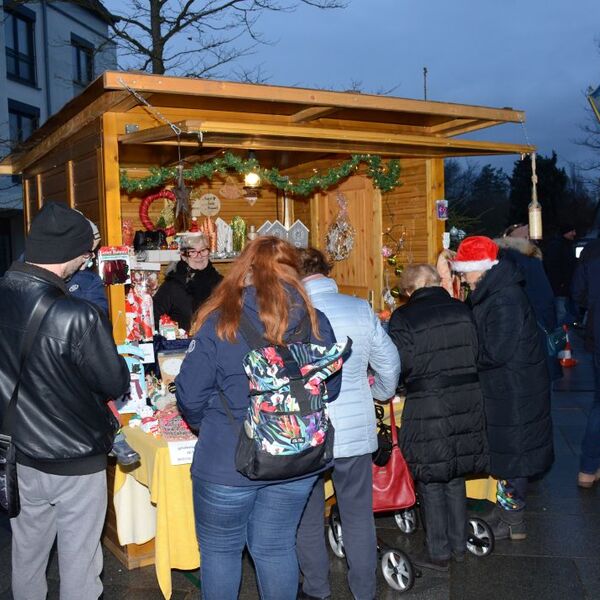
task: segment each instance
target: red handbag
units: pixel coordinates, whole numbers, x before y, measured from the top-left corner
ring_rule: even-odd
[[[390,458],[384,466],[373,465],[373,513],[398,510],[413,506],[416,500],[413,480],[407,464],[398,445],[398,440],[394,412],[393,398],[390,402],[390,420],[392,447]]]

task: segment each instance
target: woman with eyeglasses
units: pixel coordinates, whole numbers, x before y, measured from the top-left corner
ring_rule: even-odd
[[[216,270],[209,260],[210,248],[209,242],[202,233],[184,236],[181,240],[180,245],[181,260],[171,265],[168,270],[164,281],[153,298],[155,322],[158,329],[160,316],[165,314],[178,323],[179,327],[187,331],[190,329],[192,316],[199,306],[205,302],[222,279],[222,275]]]

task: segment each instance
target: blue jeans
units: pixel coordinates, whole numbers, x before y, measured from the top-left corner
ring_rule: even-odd
[[[311,476],[306,478],[289,482],[247,487],[216,484],[193,478],[194,506],[197,536],[201,555],[201,586],[204,600],[237,600],[240,587],[243,549],[247,545],[255,565],[260,597],[264,600],[296,600],[299,573],[296,551],[296,533],[301,516],[317,476]]]
[[[600,468],[600,355],[595,351],[593,358],[595,382],[595,389],[594,400],[589,413],[586,429],[581,447],[580,471],[584,473],[593,474]]]

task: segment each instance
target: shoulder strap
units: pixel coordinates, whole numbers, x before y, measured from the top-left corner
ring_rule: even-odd
[[[39,299],[34,308],[26,328],[20,354],[18,375],[15,386],[0,428],[1,432],[7,434],[11,432],[18,396],[21,379],[26,361],[34,341],[38,333],[45,316],[50,308],[54,303],[62,294],[54,291],[44,295]]]
[[[243,309],[240,314],[240,319],[239,330],[251,349],[256,349],[268,345],[263,336],[257,330],[251,322]]]

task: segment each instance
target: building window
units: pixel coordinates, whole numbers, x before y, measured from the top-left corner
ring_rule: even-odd
[[[71,40],[73,63],[73,82],[80,85],[87,85],[94,79],[94,45],[73,34],[72,33]]]
[[[11,146],[15,146],[29,138],[34,131],[38,127],[39,123],[40,112],[38,108],[16,101],[9,99],[8,102],[9,124],[9,133]]]
[[[5,7],[5,18],[4,22],[6,47],[7,77],[10,79],[34,85],[36,84],[35,51],[34,37],[35,13],[24,7]]]

